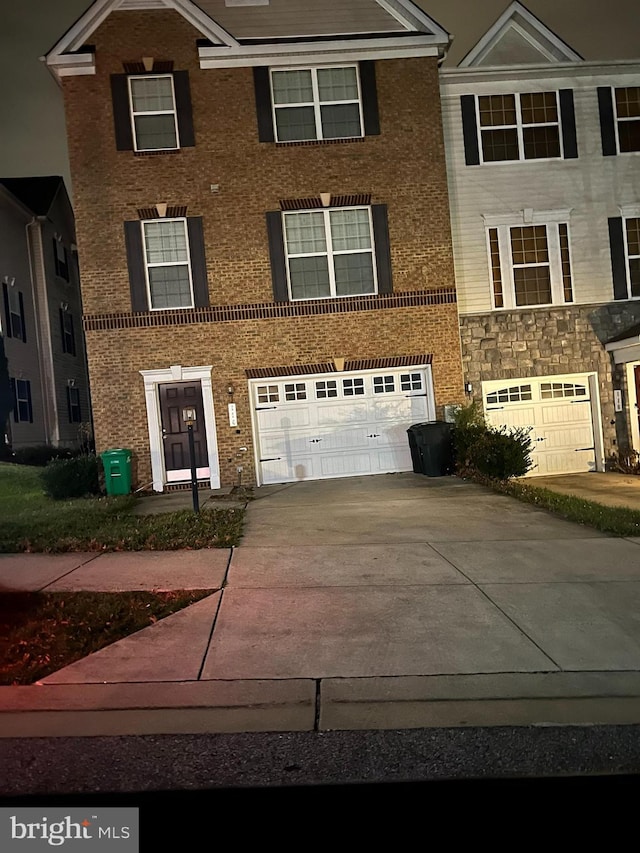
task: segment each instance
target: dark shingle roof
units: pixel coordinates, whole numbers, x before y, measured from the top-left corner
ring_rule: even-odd
[[[44,176],[40,177],[0,178],[0,183],[15,196],[36,215],[45,216],[49,211],[60,184],[64,179],[60,176]]]
[[[615,343],[632,338],[640,336],[640,324],[638,324],[633,326],[621,333],[611,338],[607,343]]]

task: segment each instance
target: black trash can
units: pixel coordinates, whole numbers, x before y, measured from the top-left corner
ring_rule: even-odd
[[[414,424],[407,430],[414,472],[434,477],[451,475],[454,467],[453,452],[453,432],[451,423],[443,421],[429,422]]]

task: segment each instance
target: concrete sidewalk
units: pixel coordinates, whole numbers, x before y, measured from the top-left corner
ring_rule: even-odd
[[[35,589],[216,588],[209,597],[44,679],[39,686],[0,688],[0,730],[4,736],[239,731],[273,731],[548,723],[640,723],[640,538],[618,539],[566,522],[536,508],[457,479],[404,474],[299,483],[258,489],[248,508],[245,536],[239,548],[184,552],[49,556],[33,555],[0,557],[0,584]]]

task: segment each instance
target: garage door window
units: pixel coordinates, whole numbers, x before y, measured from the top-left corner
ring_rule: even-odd
[[[400,378],[401,386],[401,390],[405,391],[409,390],[422,391],[422,378],[420,373],[412,373],[410,374],[402,374]]]
[[[317,399],[333,398],[338,396],[337,383],[335,380],[322,380],[316,382],[316,395]]]
[[[285,395],[285,400],[289,401],[296,400],[306,400],[307,398],[305,383],[288,383],[284,385]]]
[[[348,378],[343,380],[343,394],[345,397],[349,396],[364,395],[365,391],[364,384],[364,380],[361,378]]]
[[[541,399],[569,398],[582,397],[587,396],[587,391],[585,386],[568,383],[541,383]]]
[[[258,402],[261,403],[278,402],[279,400],[278,385],[264,385],[262,386],[258,386],[257,391]]]
[[[532,389],[530,384],[522,385],[503,388],[488,394],[486,400],[488,405],[509,402],[524,402],[532,400]]]
[[[373,389],[375,394],[384,393],[393,393],[395,390],[395,381],[394,376],[376,376],[373,380]]]

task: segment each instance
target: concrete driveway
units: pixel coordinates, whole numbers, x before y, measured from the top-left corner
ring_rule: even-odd
[[[87,702],[87,687],[97,692],[91,702],[120,702],[119,708],[156,707],[207,706],[207,721],[191,723],[235,731],[251,726],[285,728],[356,728],[513,723],[551,720],[577,722],[640,722],[640,539],[615,539],[562,520],[536,508],[455,478],[429,478],[413,473],[262,487],[248,506],[243,544],[231,551],[222,591],[43,680],[46,685],[74,690],[78,702]],[[168,724],[165,716],[154,731],[184,730],[186,716]],[[261,707],[270,709],[269,722],[244,722]],[[191,552],[178,552],[174,558],[185,574]],[[223,723],[210,721],[214,706],[225,716]]]

